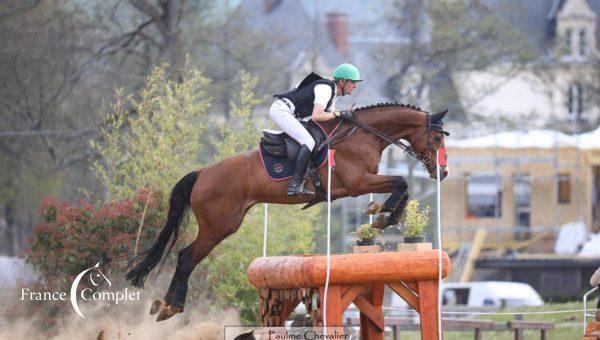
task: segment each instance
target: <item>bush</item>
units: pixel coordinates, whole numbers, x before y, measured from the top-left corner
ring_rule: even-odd
[[[363,224],[358,228],[356,232],[350,233],[355,235],[357,239],[357,245],[370,245],[374,244],[374,240],[378,237],[381,237],[382,230],[377,228],[372,228],[370,224],[366,223],[368,224]]]
[[[410,200],[405,209],[403,233],[404,237],[418,237],[423,235],[423,231],[425,226],[429,223],[429,206],[426,206],[425,210],[421,210],[419,200]]]
[[[49,289],[67,291],[77,274],[99,262],[102,267],[102,271],[108,274],[114,284],[119,284],[128,261],[134,252],[136,238],[144,208],[148,204],[145,214],[143,227],[140,236],[140,242],[155,238],[163,223],[160,212],[166,209],[161,203],[163,199],[158,195],[149,196],[148,190],[141,189],[133,199],[116,201],[97,206],[84,202],[77,206],[59,202],[53,198],[45,198],[40,207],[40,223],[35,226],[33,233],[29,240],[30,248],[26,250],[24,257],[42,277],[44,285]]]
[[[92,170],[107,189],[110,197],[118,199],[130,199],[139,188],[150,187],[159,192],[168,193],[176,182],[188,172],[200,168],[199,155],[203,150],[201,139],[206,130],[206,116],[210,101],[206,91],[210,81],[196,68],[187,63],[181,73],[181,81],[170,80],[165,65],[154,67],[137,96],[126,95],[119,89],[115,93],[116,100],[112,107],[112,111],[105,115],[104,122],[99,128],[99,138],[91,143],[92,148],[101,157],[93,163]]]

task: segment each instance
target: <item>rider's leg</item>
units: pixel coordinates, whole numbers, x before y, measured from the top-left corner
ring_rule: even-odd
[[[314,192],[307,190],[305,186],[306,182],[305,177],[305,173],[308,167],[310,160],[311,155],[311,151],[307,145],[302,145],[300,149],[296,158],[295,168],[293,177],[288,184],[287,191],[287,195],[294,195],[303,194],[310,195],[314,194]]]
[[[279,99],[272,104],[270,111],[270,116],[275,123],[284,131],[301,145],[301,147],[296,158],[296,162],[294,176],[289,182],[287,191],[288,195],[305,194],[315,194],[309,191],[304,188],[304,175],[309,165],[311,153],[315,146],[315,141],[304,127],[293,115],[293,106],[289,107]]]

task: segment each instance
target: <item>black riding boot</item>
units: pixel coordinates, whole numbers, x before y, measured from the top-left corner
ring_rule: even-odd
[[[295,168],[294,174],[288,185],[287,190],[287,196],[300,195],[314,195],[314,192],[310,191],[305,188],[306,181],[304,176],[309,164],[311,155],[311,151],[306,145],[302,145],[299,151],[296,159]]]

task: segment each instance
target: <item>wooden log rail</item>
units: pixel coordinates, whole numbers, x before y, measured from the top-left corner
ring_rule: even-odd
[[[248,268],[249,281],[260,291],[260,306],[263,326],[282,326],[289,315],[300,302],[304,302],[314,321],[314,326],[320,326],[325,319],[329,327],[343,327],[343,314],[350,304],[354,303],[360,312],[361,339],[384,339],[385,323],[382,308],[384,288],[386,284],[420,314],[422,340],[437,339],[438,333],[438,251],[417,251],[332,255],[330,261],[330,275],[327,304],[327,315],[322,315],[324,302],[324,288],[326,276],[326,256],[306,255],[256,258]],[[442,256],[442,277],[447,277],[451,267],[449,257],[443,251]]]

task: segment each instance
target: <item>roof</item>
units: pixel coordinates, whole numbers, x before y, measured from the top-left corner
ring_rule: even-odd
[[[508,257],[490,257],[477,260],[476,268],[523,268],[534,267],[538,268],[543,267],[576,268],[580,267],[593,268],[597,268],[600,260],[600,257],[582,257],[574,255],[570,256],[550,254],[519,254],[519,255]]]
[[[386,10],[392,1],[337,0],[329,1],[302,0],[298,1],[285,0],[273,1],[276,5],[266,14],[263,0],[249,0],[239,3],[238,16],[251,26],[264,32],[270,36],[278,36],[286,41],[281,45],[279,57],[289,61],[289,65],[299,65],[311,58],[311,50],[316,43],[319,55],[325,63],[328,70],[332,70],[341,63],[348,62],[355,64],[361,70],[361,77],[365,80],[350,98],[339,98],[338,105],[344,107],[355,103],[359,106],[392,100],[386,94],[387,77],[383,77],[377,58],[384,44],[396,44],[402,41],[402,36],[385,18]],[[341,54],[330,39],[327,29],[327,16],[328,12],[342,12],[347,14],[349,24],[348,51],[346,55]],[[295,70],[281,70],[287,72],[292,72]],[[264,38],[273,41],[269,36]]]
[[[527,36],[539,55],[545,55],[549,49],[555,36],[556,16],[566,2],[566,0],[483,0],[483,2],[490,10],[509,22],[520,31],[526,33]],[[597,14],[596,29],[597,42],[600,43],[600,0],[585,0],[591,9]]]
[[[547,16],[553,5],[553,0],[484,0],[483,3],[495,13],[510,23],[513,27],[526,34],[531,44],[536,50],[538,54],[545,54],[550,46],[551,32],[551,22]]]
[[[578,135],[568,135],[558,131],[538,129],[521,131],[507,131],[489,134],[460,140],[446,139],[446,145],[453,148],[504,148],[508,149],[529,148],[549,149],[557,147],[562,148],[600,149],[600,126],[596,130]]]

